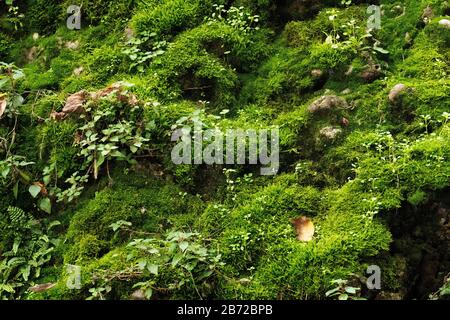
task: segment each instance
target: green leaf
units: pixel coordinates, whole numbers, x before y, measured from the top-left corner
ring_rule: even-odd
[[[14,288],[10,285],[6,284],[0,284],[0,292],[3,291],[5,291],[9,293],[15,293],[15,292]]]
[[[386,54],[387,54],[390,52],[380,47],[373,47],[374,50],[381,53]]]
[[[185,241],[181,242],[179,245],[180,249],[184,252],[189,246],[189,243]]]
[[[8,83],[9,85],[10,79],[5,77],[6,78],[0,78],[0,89],[1,89],[5,88]]]
[[[338,299],[341,300],[348,300],[348,294],[343,294],[339,295]]]
[[[2,172],[2,174],[1,172],[3,178],[6,179],[8,175],[10,172],[10,167],[6,167]]]
[[[29,192],[33,198],[36,198],[39,194],[41,191],[41,187],[37,185],[31,185],[29,188]]]
[[[14,186],[13,189],[13,193],[16,200],[18,197],[18,188],[19,182],[17,181]]]
[[[28,281],[29,275],[30,275],[31,267],[32,266],[28,265],[26,266],[21,268],[21,270],[20,270],[22,274],[24,281]]]
[[[351,287],[347,286],[349,287],[345,287],[345,291],[350,294],[356,294],[357,288]]]
[[[158,275],[158,270],[159,266],[154,264],[149,264],[147,265],[147,269],[151,274],[155,275]]]
[[[138,261],[138,266],[141,270],[145,269],[145,268],[147,264],[147,260],[145,259],[141,259],[139,260]]]
[[[326,292],[325,295],[327,297],[328,297],[334,293],[338,292],[339,290],[339,288],[336,288],[332,289]]]
[[[130,150],[132,153],[136,153],[138,150],[138,148],[134,146],[130,146]]]
[[[150,299],[152,297],[153,293],[153,289],[151,288],[147,288],[145,291],[145,295],[147,299]]]
[[[43,181],[46,186],[50,183],[51,179],[51,176],[49,175],[47,175],[43,177]]]
[[[49,230],[53,228],[54,227],[61,225],[61,222],[57,220],[53,221],[49,224],[47,229]]]
[[[13,106],[14,107],[18,107],[22,105],[23,105],[24,101],[24,98],[23,97],[19,95],[15,95],[12,100],[11,102]]]
[[[44,198],[39,201],[39,208],[43,211],[49,214],[51,213],[51,202],[49,198]]]
[[[175,255],[173,259],[171,264],[173,268],[174,267],[180,262],[183,257],[182,254],[179,254]]]

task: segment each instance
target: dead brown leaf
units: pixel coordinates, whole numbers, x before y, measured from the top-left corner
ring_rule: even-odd
[[[129,99],[128,103],[132,106],[136,106],[139,102],[136,96],[137,95],[131,94],[129,98]]]
[[[50,118],[53,120],[59,121],[64,120],[67,115],[63,112],[60,112],[52,111],[51,115],[50,113]]]
[[[1,118],[5,111],[6,110],[7,102],[5,97],[0,97],[0,116]]]
[[[44,284],[35,285],[35,286],[29,288],[30,291],[35,293],[42,292],[48,290],[52,288],[57,285],[54,283],[46,283]]]
[[[88,92],[84,90],[82,90],[69,96],[63,109],[62,112],[67,114],[74,113],[83,113],[84,111],[83,105],[87,100],[88,96]]]
[[[309,218],[302,216],[299,217],[294,219],[292,222],[295,228],[298,240],[301,241],[307,242],[312,240],[315,230],[313,222]]]

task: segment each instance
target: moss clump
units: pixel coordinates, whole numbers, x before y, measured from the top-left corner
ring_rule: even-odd
[[[42,35],[46,35],[51,34],[55,32],[60,22],[59,18],[61,9],[59,5],[59,1],[45,0],[36,0],[34,1],[30,1],[27,10],[27,14],[29,18],[27,20],[28,30],[31,32],[36,32]]]
[[[65,253],[64,262],[71,264],[83,263],[87,260],[95,259],[101,257],[105,253],[105,249],[107,249],[108,245],[106,241],[99,240],[95,235],[86,234],[79,238],[77,242]]]
[[[113,239],[114,233],[110,225],[120,220],[131,222],[135,228],[141,228],[148,232],[158,232],[165,221],[171,217],[188,213],[194,214],[203,207],[197,197],[190,196],[180,197],[181,190],[175,186],[167,184],[150,177],[140,177],[134,175],[117,179],[111,188],[107,188],[97,193],[94,199],[85,201],[72,217],[67,236],[75,243],[86,234],[94,235],[100,240],[109,241]]]
[[[161,2],[151,1],[146,4],[142,4],[137,13],[133,17],[131,24],[138,33],[149,30],[158,34],[159,35],[167,34],[174,35],[181,31],[194,27],[213,9],[211,1],[204,1],[196,0],[188,3],[181,0],[170,0]]]

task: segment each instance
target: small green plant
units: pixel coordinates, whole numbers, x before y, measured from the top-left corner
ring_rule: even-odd
[[[189,293],[194,297],[203,299],[207,296],[209,285],[217,274],[219,268],[223,265],[220,254],[214,249],[208,248],[204,239],[197,233],[189,233],[177,231],[168,232],[163,238],[142,238],[132,240],[127,246],[129,252],[127,258],[131,266],[120,271],[106,270],[96,270],[96,286],[90,290],[92,299],[102,299],[108,293],[113,281],[130,281],[134,279],[139,280],[132,287],[142,291],[147,299],[152,298],[154,294],[164,294],[180,292]],[[109,226],[117,232],[122,229],[132,233],[141,233],[130,229],[131,224],[125,221],[119,221]]]
[[[52,229],[60,224],[58,221],[49,222],[36,220],[31,215],[16,207],[9,207],[7,210],[8,219],[7,223],[0,225],[0,230],[4,236],[9,236],[10,242],[10,250],[2,253],[0,264],[0,298],[6,299],[17,298],[23,294],[28,286],[33,285],[35,280],[39,279],[42,269],[52,258],[52,253],[57,245],[59,245],[60,240],[49,236],[52,232]]]
[[[90,288],[89,291],[92,294],[85,300],[105,300],[106,295],[111,291],[111,286],[106,285],[105,287],[100,287]]]
[[[139,72],[144,72],[147,65],[156,57],[164,54],[167,46],[167,42],[163,40],[158,42],[157,38],[157,34],[153,32],[145,31],[140,33],[138,37],[134,37],[128,40],[125,46],[121,52],[128,57],[131,62],[129,69],[132,70],[136,70]]]
[[[348,285],[348,280],[338,279],[330,281],[332,285],[338,285],[336,287],[330,290],[325,293],[325,296],[331,298],[336,298],[339,300],[366,300],[358,295],[358,291],[360,291],[360,288],[355,287]]]
[[[8,7],[8,13],[6,18],[6,22],[14,27],[14,30],[17,31],[21,28],[23,27],[23,21],[25,17],[25,15],[21,13],[20,14],[19,7],[14,5],[14,0],[5,0],[5,2]]]
[[[214,4],[214,12],[211,17],[206,18],[206,21],[211,24],[213,22],[217,21],[221,21],[233,27],[234,28],[247,33],[255,30],[259,30],[259,25],[258,27],[259,19],[259,15],[253,15],[247,10],[243,7],[236,7],[232,6],[226,10],[224,5],[220,5]]]
[[[366,52],[374,56],[378,54],[387,54],[389,52],[381,47],[381,42],[377,40],[371,30],[365,30],[360,26],[358,25],[357,20],[351,19],[339,25],[337,23],[337,18],[340,12],[338,9],[330,9],[328,12],[330,21],[332,22],[332,30],[330,34],[326,33],[326,38],[325,42],[333,48],[336,49],[346,50],[350,49],[355,53],[362,53]]]
[[[431,300],[448,299],[448,298],[450,295],[450,274],[447,274],[445,278],[444,279],[444,284],[440,287],[438,291],[432,294],[430,294],[429,299]]]
[[[13,64],[8,64],[0,61],[0,119],[6,116],[9,118],[15,118],[19,112],[18,108],[24,103],[24,98],[17,91],[17,83],[20,79],[24,78],[24,74],[22,70],[18,68]]]
[[[72,176],[65,181],[65,182],[71,184],[70,188],[67,189],[56,193],[57,198],[57,202],[67,202],[69,203],[79,197],[84,189],[84,186],[88,181],[89,176],[87,175],[80,176],[79,172],[75,172]]]

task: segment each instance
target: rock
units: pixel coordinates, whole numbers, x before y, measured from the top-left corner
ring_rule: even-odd
[[[314,69],[311,71],[311,75],[314,77],[319,78],[323,76],[323,71],[319,69]]]
[[[69,96],[63,109],[62,112],[66,114],[75,113],[79,114],[84,112],[83,104],[86,102],[89,95],[88,91],[82,90]]]
[[[124,34],[127,41],[128,41],[135,37],[135,33],[133,29],[131,27],[128,27],[124,30]]]
[[[65,44],[66,48],[67,48],[71,50],[77,50],[79,48],[79,44],[80,44],[78,40],[74,41],[69,41]]]
[[[429,6],[427,6],[424,10],[422,16],[422,18],[423,22],[427,23],[431,22],[430,21],[434,16],[434,14],[432,8]]]
[[[316,113],[324,111],[327,111],[336,108],[345,108],[349,107],[345,99],[339,97],[334,95],[325,95],[316,100],[308,107],[308,111],[312,113]]]
[[[145,294],[143,290],[142,289],[138,289],[140,290],[137,290],[132,293],[130,298],[133,300],[146,300]]]
[[[365,70],[360,73],[360,77],[366,81],[367,82],[372,82],[379,78],[381,75],[381,66],[377,64],[370,64]]]
[[[320,130],[320,135],[328,140],[334,140],[342,131],[343,130],[339,128],[335,128],[330,126],[331,127],[326,127]]]
[[[394,104],[398,102],[400,94],[404,91],[405,91],[407,87],[403,84],[396,84],[391,90],[388,97],[389,97],[389,101]]]
[[[30,291],[36,293],[46,291],[56,286],[56,284],[54,283],[44,283],[46,284],[42,284],[36,285],[34,286],[29,288]]]
[[[63,112],[60,112],[52,111],[50,115],[50,117],[52,120],[59,121],[64,120],[67,116],[68,115]]]
[[[74,69],[73,74],[76,76],[80,76],[81,74],[84,70],[85,69],[81,66],[79,67]]]
[[[351,93],[353,91],[351,89],[347,88],[348,89],[344,89],[341,93],[341,94],[346,95]]]
[[[439,25],[444,26],[446,28],[450,29],[450,20],[446,19],[442,19],[439,21]]]
[[[25,57],[27,62],[31,62],[34,61],[38,54],[38,47],[34,46],[33,47],[26,51],[25,53]]]
[[[391,300],[389,301],[396,300],[394,301],[400,300],[404,300],[404,294],[400,292],[388,292],[382,291],[376,298],[376,300]]]

